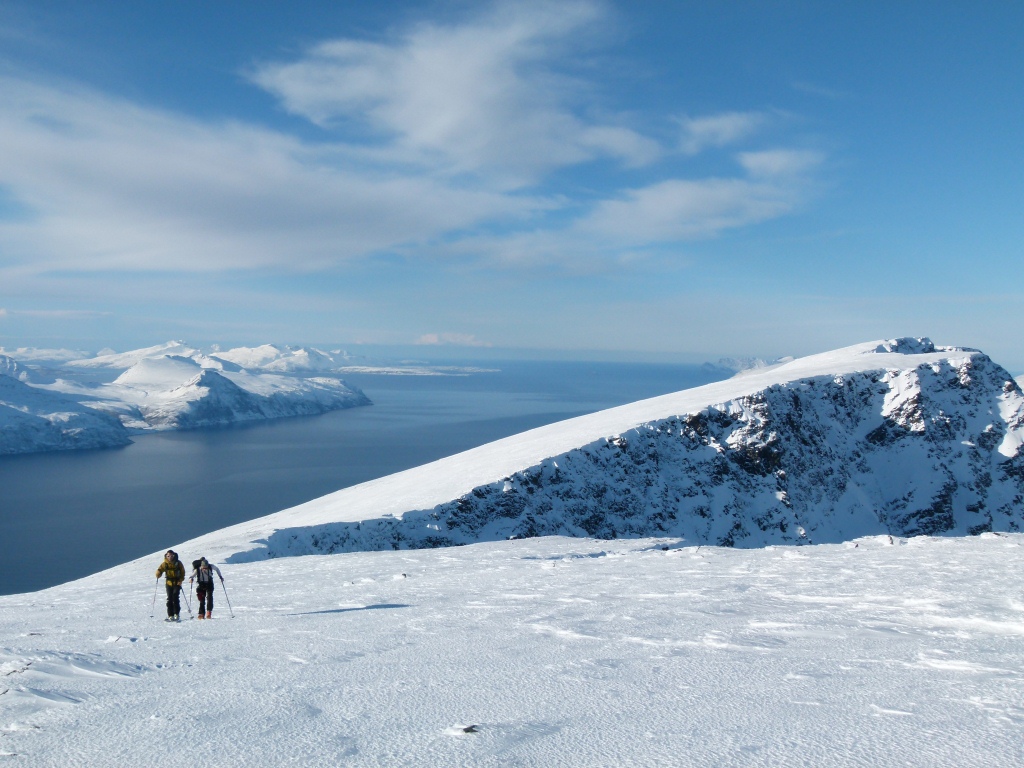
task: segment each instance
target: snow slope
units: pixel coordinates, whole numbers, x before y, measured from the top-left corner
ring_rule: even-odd
[[[234,620],[218,584],[213,621],[164,624],[160,595],[150,619],[157,556],[43,592],[0,597],[0,764],[53,768],[175,764],[219,766],[538,766],[815,766],[952,766],[1000,768],[1024,764],[1024,603],[1016,575],[1024,569],[1024,535],[862,540],[847,544],[747,549],[683,547],[653,539],[607,542],[548,537],[444,549],[289,558],[223,567]],[[181,547],[186,560],[203,552]]]
[[[864,344],[745,373],[728,380],[549,425],[417,468],[364,484],[201,538],[197,544],[232,562],[293,554],[433,546],[538,535],[679,536],[690,542],[744,546],[841,541],[864,535],[964,534],[1024,529],[1024,397],[1011,376],[979,351],[936,347],[928,340],[902,339]]]
[[[3,372],[5,369],[15,373],[17,368],[3,364],[8,358],[0,357],[0,404],[0,455],[43,451],[122,446],[131,442],[126,430],[117,418],[96,411],[64,395],[41,390]]]

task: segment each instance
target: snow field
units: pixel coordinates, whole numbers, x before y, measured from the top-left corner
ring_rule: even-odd
[[[1024,602],[1017,577],[1024,565],[1024,536],[985,534],[970,538],[862,539],[848,544],[742,550],[687,546],[670,539],[595,541],[551,537],[444,549],[285,558],[223,567],[235,619],[218,584],[214,621],[164,624],[162,584],[150,619],[154,561],[139,561],[43,592],[0,597],[0,765],[97,766],[183,761],[210,765],[501,766],[750,766],[1021,765],[1024,756]],[[180,551],[186,561],[202,553]]]

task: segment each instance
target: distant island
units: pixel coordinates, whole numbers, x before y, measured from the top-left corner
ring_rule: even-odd
[[[341,351],[336,356],[313,348],[266,345],[205,353],[178,340],[156,346],[122,353],[108,351],[92,356],[61,350],[22,349],[0,355],[0,454],[124,446],[131,442],[131,435],[155,430],[198,429],[268,419],[315,414],[373,404],[363,392],[341,379],[339,370],[348,359]]]

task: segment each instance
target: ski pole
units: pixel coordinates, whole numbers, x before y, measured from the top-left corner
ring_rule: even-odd
[[[231,618],[234,618],[233,611],[226,589],[226,586],[222,577],[220,578],[224,592],[225,598],[228,604]]]
[[[150,618],[153,618],[155,613],[155,600],[158,588],[159,582],[159,577],[156,578],[152,602]]]
[[[190,618],[194,618],[189,601],[187,599],[186,604],[189,612]],[[181,587],[181,585],[179,585],[178,590],[179,588],[179,593],[183,591]]]

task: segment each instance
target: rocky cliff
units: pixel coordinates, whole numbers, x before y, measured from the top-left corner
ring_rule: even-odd
[[[1016,531],[1024,528],[1024,396],[1012,376],[982,353],[960,348],[937,348],[926,339],[898,339],[854,352],[865,357],[861,369],[787,379],[787,366],[778,367],[775,383],[684,413],[669,414],[555,455],[440,504],[395,516],[279,530],[267,539],[267,555],[449,545],[502,538],[559,535],[600,537],[647,536],[680,537],[693,544],[748,546],[840,541],[866,535],[966,535],[989,531]],[[738,376],[733,389],[745,389]],[[884,365],[871,366],[872,354]]]

